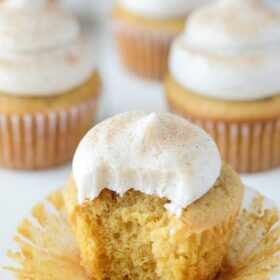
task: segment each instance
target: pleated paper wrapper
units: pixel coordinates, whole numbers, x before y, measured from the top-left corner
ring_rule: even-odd
[[[96,112],[96,96],[90,100],[81,103],[64,110],[57,112],[52,112],[45,114],[38,113],[21,115],[0,114],[0,165],[9,168],[29,170],[34,169],[46,168],[61,164],[70,160],[73,156],[75,150],[79,142],[83,136],[93,124]]]
[[[191,122],[201,127],[214,138],[224,161],[232,166],[237,171],[241,173],[248,173],[264,171],[272,169],[280,165],[280,118],[273,119],[265,121],[247,122],[235,122],[207,119],[189,116],[181,110],[177,109],[170,101],[169,106],[171,112],[186,118]]]
[[[14,267],[4,267],[14,274],[16,279],[41,280],[88,280],[90,279],[80,265],[80,256],[79,249],[71,230],[71,226],[64,206],[61,189],[50,195],[45,201],[36,205],[32,211],[32,216],[22,221],[18,228],[15,240],[18,245],[18,251],[8,251],[8,257],[14,260]],[[247,187],[242,209],[236,222],[227,258],[225,264],[216,280],[267,280],[280,273],[279,267],[280,263],[280,231],[279,212],[276,206],[268,199]]]
[[[162,80],[167,72],[168,68],[168,57],[171,44],[178,32],[169,32],[156,30],[156,32],[141,28],[131,27],[120,20],[113,19],[112,27],[113,31],[120,55],[124,64],[131,72],[144,78],[158,80]]]

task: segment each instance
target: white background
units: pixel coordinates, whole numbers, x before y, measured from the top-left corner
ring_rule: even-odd
[[[101,120],[107,117],[120,112],[133,109],[139,109],[166,110],[166,106],[163,93],[163,88],[160,83],[142,80],[126,72],[121,65],[112,42],[108,20],[106,20],[110,6],[110,0],[63,0],[64,4],[70,8],[81,20],[84,30],[93,39],[99,68],[101,72],[104,85],[98,120]],[[71,170],[71,164],[50,170],[33,172],[18,172],[7,170],[0,170],[0,266],[11,264],[9,259],[5,256],[7,249],[14,248],[14,243],[11,239],[15,233],[17,224],[27,215],[34,204],[42,199],[53,190],[64,185]],[[280,169],[265,173],[245,176],[241,176],[246,184],[253,187],[259,191],[272,199],[279,205],[280,203]],[[5,280],[14,279],[10,274],[0,269],[0,278]]]

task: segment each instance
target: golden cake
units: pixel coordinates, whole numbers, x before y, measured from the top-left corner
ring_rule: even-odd
[[[81,253],[81,263],[89,276],[97,279],[214,279],[222,267],[227,254],[233,226],[243,200],[244,188],[237,174],[228,166],[222,163],[216,146],[211,138],[202,130],[180,117],[167,113],[154,113],[138,111],[124,113],[98,124],[83,138],[75,154],[73,164],[73,172],[64,191],[64,200]]]
[[[280,10],[259,0],[250,0],[246,1],[238,0],[220,0],[195,11],[189,18],[187,27],[184,32],[175,39],[171,50],[169,64],[169,73],[166,78],[165,83],[166,97],[172,112],[180,114],[205,129],[215,140],[220,150],[223,160],[234,167],[238,172],[256,172],[270,169],[280,165],[280,85],[278,74],[280,70],[279,55],[279,44],[276,40],[280,34]]]
[[[42,0],[18,0],[10,1],[1,1],[0,8],[0,41],[1,59],[0,72],[1,77],[0,86],[0,166],[18,169],[35,169],[49,167],[63,163],[71,159],[78,143],[84,134],[92,125],[94,121],[98,97],[100,89],[100,81],[92,48],[89,43],[81,34],[78,22],[54,1]]]
[[[163,78],[167,71],[167,63],[170,46],[172,41],[176,35],[180,33],[183,29],[186,17],[190,11],[207,0],[197,0],[193,1],[187,0],[167,0],[153,1],[147,0],[141,1],[123,0],[119,0],[115,5],[112,12],[112,16],[113,30],[119,52],[123,62],[127,69],[136,74],[145,78],[154,79],[158,80]]]

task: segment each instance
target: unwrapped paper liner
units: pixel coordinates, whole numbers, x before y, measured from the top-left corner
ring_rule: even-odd
[[[79,249],[71,230],[71,226],[64,205],[61,191],[57,191],[48,196],[47,201],[36,205],[32,211],[32,218],[23,220],[18,229],[18,235],[14,238],[20,249],[16,252],[9,251],[7,255],[19,264],[17,267],[5,267],[14,273],[17,279],[42,280],[84,280],[89,279],[80,265]],[[250,188],[246,188],[246,192],[243,207],[238,218],[234,229],[229,251],[228,256],[217,280],[268,280],[280,272],[279,268],[280,262],[280,231],[279,212],[276,206],[270,201]]]

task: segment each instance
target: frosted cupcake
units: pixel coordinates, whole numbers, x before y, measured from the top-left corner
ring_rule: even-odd
[[[119,0],[115,6],[112,15],[114,31],[120,54],[125,65],[128,69],[138,75],[152,79],[162,79],[167,71],[167,60],[171,42],[178,33],[182,31],[186,17],[190,11],[199,5],[210,0],[143,0],[139,1],[131,0]]]
[[[241,172],[254,172],[266,170],[280,165],[280,81],[279,77],[280,69],[280,15],[279,2],[277,7],[277,1],[245,0],[221,0],[197,10],[190,18],[184,32],[176,38],[172,47],[169,63],[169,74],[166,80],[166,94],[171,110],[184,116],[193,122],[201,126],[212,135],[218,145],[224,161],[230,164],[237,170]]]
[[[63,163],[72,157],[78,143],[84,134],[93,124],[98,93],[100,84],[92,49],[87,41],[81,34],[78,22],[54,1],[42,0],[7,0],[1,2],[0,7],[0,142],[0,166],[19,169],[29,169],[44,168]]]
[[[102,122],[89,131],[80,144],[76,152],[73,163],[73,173],[64,192],[65,205],[74,226],[74,232],[80,248],[82,263],[89,277],[96,279],[187,279],[191,280],[204,279],[215,279],[226,257],[232,232],[233,225],[242,203],[244,191],[243,186],[238,176],[229,166],[222,164],[218,150],[214,142],[203,130],[180,117],[167,113],[152,113],[139,111],[125,113]]]

